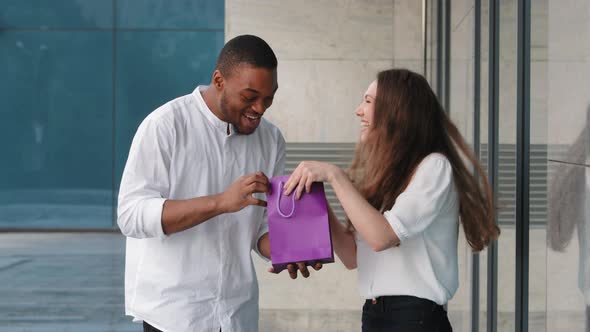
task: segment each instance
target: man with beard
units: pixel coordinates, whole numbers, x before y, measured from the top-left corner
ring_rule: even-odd
[[[258,286],[250,253],[253,249],[266,258],[270,258],[270,248],[264,207],[267,203],[259,196],[268,189],[268,177],[283,174],[285,159],[285,142],[280,131],[262,116],[271,105],[277,88],[277,59],[268,44],[257,36],[243,35],[230,40],[220,52],[210,85],[197,87],[194,92],[171,101],[155,110],[141,123],[133,140],[121,182],[118,205],[118,225],[127,239],[126,253],[125,300],[126,314],[144,323],[144,331],[258,331]],[[310,274],[301,264],[300,271],[305,277]]]

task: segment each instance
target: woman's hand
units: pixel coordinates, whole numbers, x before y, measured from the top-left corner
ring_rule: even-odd
[[[308,194],[311,190],[312,182],[331,182],[337,174],[344,172],[340,168],[332,164],[315,161],[302,161],[294,171],[287,182],[285,183],[284,190],[284,195],[290,195],[296,188],[296,199],[300,199],[301,196],[304,189]]]

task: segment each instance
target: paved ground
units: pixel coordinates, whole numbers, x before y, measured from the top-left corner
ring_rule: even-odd
[[[129,318],[124,316],[123,278],[124,268],[124,239],[121,235],[111,234],[0,234],[0,332],[17,331],[45,332],[56,331],[120,332],[141,330],[140,325],[131,323]],[[260,331],[288,331],[292,329],[311,331],[347,331],[360,329],[360,315],[357,310],[315,310],[263,309],[261,312]]]
[[[140,326],[131,323],[129,318],[124,316],[123,304],[124,238],[116,234],[0,234],[0,332],[27,331],[35,332],[66,331],[111,332],[141,331]],[[261,305],[260,332],[290,331],[323,332],[360,330],[360,299],[356,293],[354,272],[345,271],[341,264],[332,264],[310,279],[292,281],[282,275],[277,276],[264,273],[267,264],[257,259],[255,263],[261,283]],[[585,317],[582,309],[575,311],[551,311],[547,317],[544,312],[530,314],[529,331],[583,331]],[[451,305],[449,315],[455,331],[469,331],[469,314],[461,303],[463,296],[458,294]],[[513,331],[514,317],[509,308],[499,308],[498,331]]]
[[[138,326],[131,323],[123,314],[123,299],[124,243],[121,236],[86,234],[82,235],[60,234],[14,234],[0,236],[0,299],[5,299],[0,302],[0,331],[138,331]]]

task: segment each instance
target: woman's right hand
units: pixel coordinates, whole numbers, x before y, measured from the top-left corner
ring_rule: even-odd
[[[315,161],[303,161],[298,166],[285,184],[284,189],[284,194],[288,196],[296,189],[296,199],[300,198],[304,189],[308,194],[311,190],[312,182],[331,182],[336,175],[343,172],[340,168],[335,165],[327,163]]]

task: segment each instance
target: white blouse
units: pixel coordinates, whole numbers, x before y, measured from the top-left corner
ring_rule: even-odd
[[[375,252],[360,235],[356,235],[357,251],[358,285],[361,296],[367,299],[390,295],[408,295],[431,300],[441,305],[445,304],[453,297],[458,287],[458,262],[457,251],[459,216],[459,198],[454,184],[451,164],[443,154],[434,153],[427,156],[419,165],[411,181],[405,191],[400,194],[391,210],[384,212],[384,216],[388,221],[401,242],[400,246],[390,248],[380,252]]]

